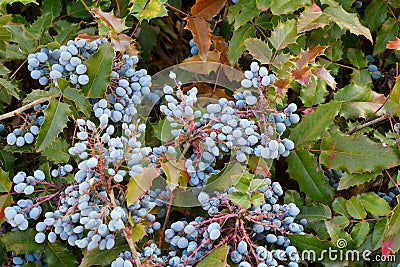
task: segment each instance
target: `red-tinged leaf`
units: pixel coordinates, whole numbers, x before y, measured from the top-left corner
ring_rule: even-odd
[[[91,42],[96,40],[100,37],[98,36],[93,36],[86,33],[81,33],[83,34],[79,34],[77,37],[77,39],[84,39],[88,41],[89,42]]]
[[[197,0],[195,4],[191,9],[191,11],[192,15],[198,17],[202,17],[206,20],[212,19],[213,17],[217,15],[227,2],[226,0]]]
[[[124,25],[124,21],[121,19],[116,17],[110,12],[105,12],[103,11],[99,8],[93,8],[91,11],[96,17],[101,19],[113,32],[118,33],[122,32],[124,30],[128,28]]]
[[[393,254],[393,249],[392,249],[394,245],[394,239],[392,238],[388,240],[382,240],[382,256],[386,256],[386,257],[392,254]]]
[[[194,43],[198,46],[199,52],[199,54],[203,61],[206,61],[208,52],[209,52],[210,47],[211,43],[211,37],[212,35],[211,30],[209,25],[204,19],[196,17],[189,16],[186,18],[187,22],[186,29],[190,30],[191,31],[193,35],[193,39]]]
[[[326,46],[317,46],[311,50],[306,51],[303,53],[301,55],[295,62],[296,67],[299,69],[303,68],[304,66],[309,64],[312,61],[318,56],[322,54],[326,48]]]
[[[282,80],[276,80],[273,85],[276,87],[276,91],[281,97],[285,96],[288,90],[290,83],[289,79],[286,79]]]
[[[130,48],[130,46],[133,41],[134,40],[130,37],[124,34],[117,34],[113,33],[110,35],[111,39],[111,47],[114,48],[115,51],[124,52]]]
[[[336,87],[336,83],[334,78],[329,72],[329,71],[322,67],[318,67],[314,69],[313,75],[315,75],[318,79],[322,79],[322,80],[326,81],[327,84],[333,89],[337,88]]]
[[[389,42],[386,47],[388,49],[393,49],[400,50],[400,38],[396,37],[396,40],[392,41]]]
[[[212,41],[215,46],[215,50],[219,52],[220,54],[220,63],[227,65],[230,65],[230,62],[228,56],[228,44],[225,39],[221,36],[216,36],[212,35]]]
[[[149,167],[144,169],[142,173],[137,176],[133,177],[130,178],[127,188],[127,195],[126,197],[128,206],[132,205],[134,203],[147,192],[150,188],[154,179],[158,177],[160,174],[157,168],[153,167]]]
[[[305,67],[299,70],[292,70],[292,75],[296,81],[298,81],[301,85],[306,86],[311,80],[311,75],[312,75],[310,67]]]
[[[329,18],[324,14],[319,6],[315,3],[312,4],[314,5],[308,6],[306,7],[299,17],[297,25],[297,29],[298,33],[301,33],[312,30],[317,28],[321,28],[329,24]]]
[[[308,115],[313,113],[314,112],[314,108],[312,107],[308,107],[310,108],[307,108],[302,111],[303,115]]]

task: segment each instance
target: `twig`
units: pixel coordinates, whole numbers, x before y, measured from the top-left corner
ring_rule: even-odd
[[[13,111],[0,115],[0,121],[5,119],[13,117],[18,115],[24,111],[34,107],[35,106],[44,102],[49,101],[50,97],[46,97],[44,98],[38,99],[32,102],[17,109]],[[54,96],[57,97],[61,96],[61,94],[60,94],[58,95]]]
[[[346,133],[349,135],[350,135],[362,129],[373,125],[381,122],[389,118],[389,115],[385,115],[383,116],[373,120],[357,126],[351,130]]]

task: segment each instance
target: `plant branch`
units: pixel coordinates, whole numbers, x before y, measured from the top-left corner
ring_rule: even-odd
[[[381,122],[389,118],[389,115],[385,115],[383,116],[368,122],[362,124],[357,126],[351,130],[346,133],[349,135],[350,135],[362,129],[373,125]]]
[[[32,102],[17,109],[13,111],[0,115],[0,121],[2,120],[16,116],[17,116],[24,111],[32,108],[38,104],[40,104],[44,102],[49,101],[50,98],[49,97],[45,97],[45,98],[38,99]],[[60,94],[58,95],[54,96],[57,97],[58,97],[62,95]]]

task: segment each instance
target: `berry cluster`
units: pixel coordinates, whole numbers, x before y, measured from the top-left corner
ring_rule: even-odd
[[[329,170],[324,171],[324,175],[325,177],[328,181],[330,186],[337,190],[341,177],[342,179],[343,172],[342,170],[338,170],[338,171],[331,169],[327,169]]]
[[[36,265],[34,266],[43,266],[47,267],[48,265],[44,258],[40,253],[30,254],[17,254],[13,252],[11,256],[12,256],[12,262],[14,265],[12,266],[19,267],[26,266],[26,264],[32,263]]]
[[[28,69],[32,78],[38,80],[41,85],[47,85],[50,78],[53,83],[57,83],[57,78],[65,78],[70,81],[71,84],[75,85],[79,88],[80,86],[85,85],[89,82],[89,77],[86,75],[87,67],[83,62],[92,54],[97,51],[99,45],[100,45],[108,41],[104,38],[102,38],[89,43],[85,39],[75,40],[69,40],[66,46],[62,46],[58,49],[50,50],[46,48],[42,48],[39,52],[28,55]]]
[[[197,46],[194,42],[192,38],[189,42],[190,47],[190,51],[193,56],[198,54],[199,50]]]
[[[20,127],[15,129],[10,133],[7,136],[6,140],[8,145],[12,146],[16,145],[18,147],[22,147],[27,144],[31,144],[34,142],[35,138],[39,133],[40,126],[43,124],[44,120],[43,112],[47,107],[47,105],[43,105],[37,104],[39,105],[34,106],[34,112],[25,116],[25,119],[23,123]],[[3,128],[4,131],[4,125]]]
[[[152,243],[148,246],[144,247],[143,252],[138,255],[139,258],[141,262],[142,266],[165,266],[164,263],[166,256],[161,256],[161,251],[157,246],[155,243]],[[115,260],[111,263],[111,267],[130,267],[135,266],[135,261],[133,257],[131,252],[121,252],[116,260]]]

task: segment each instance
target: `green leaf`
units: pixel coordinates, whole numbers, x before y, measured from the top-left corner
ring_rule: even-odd
[[[89,83],[81,88],[82,92],[89,98],[101,98],[106,91],[107,87],[110,82],[110,77],[112,70],[112,64],[114,56],[114,51],[108,43],[104,43],[106,44],[101,45],[98,51],[89,57],[85,64],[91,67],[87,69],[87,74],[89,77]]]
[[[373,92],[372,92],[370,84],[365,84],[361,85],[350,83],[336,92],[334,96],[334,99],[339,101],[354,102],[369,102],[373,100],[374,96]]]
[[[372,43],[374,42],[373,41],[370,30],[362,25],[360,22],[356,13],[349,13],[346,11],[340,6],[330,6],[324,10],[325,12],[331,19],[333,21],[342,29],[344,30],[348,30],[352,33],[358,35],[362,35],[368,39]]]
[[[326,251],[335,247],[329,241],[321,240],[317,237],[313,235],[309,234],[304,234],[306,235],[289,235],[289,240],[290,238],[291,245],[295,246],[298,250],[303,252],[305,252],[301,254],[305,256],[303,260],[308,260],[306,259],[312,260],[316,258],[316,257],[311,256],[314,254],[314,251],[317,256],[321,255],[322,251]],[[308,251],[312,252],[310,253],[306,252]]]
[[[34,36],[23,27],[24,26],[18,25],[9,25],[5,26],[10,30],[12,34],[12,39],[10,40],[18,44],[18,46],[25,54],[29,54],[33,52],[36,48],[35,40]]]
[[[79,91],[75,88],[67,87],[63,92],[63,96],[68,99],[71,100],[75,103],[76,108],[78,111],[82,111],[87,117],[90,117],[92,112],[91,105],[86,97],[82,95],[80,91]]]
[[[367,222],[361,222],[356,224],[355,224],[351,232],[351,236],[354,241],[356,242],[356,246],[359,247],[366,239],[368,235],[370,228],[369,223]]]
[[[235,204],[245,209],[246,209],[250,208],[251,204],[251,200],[249,195],[245,193],[239,192],[235,192],[228,194],[228,198]]]
[[[299,124],[291,131],[289,138],[295,143],[297,148],[303,148],[308,147],[314,145],[316,141],[320,139],[325,133],[334,123],[334,118],[338,113],[341,107],[341,103],[336,101],[331,101],[330,103],[321,105],[316,108],[312,114],[303,117]]]
[[[375,114],[375,113],[381,106],[382,105],[378,103],[366,102],[343,102],[340,114],[341,115],[348,119],[367,118],[373,114],[374,114],[378,116],[383,115],[383,114],[382,110],[379,111]]]
[[[264,194],[259,192],[257,193],[252,193],[251,196],[251,204],[255,206],[261,206],[263,204],[264,200]]]
[[[196,265],[198,267],[211,267],[209,266],[216,267],[224,267],[228,266],[227,262],[227,258],[229,250],[226,244],[224,244],[214,250]]]
[[[69,105],[61,102],[53,98],[49,101],[48,108],[44,112],[44,118],[45,116],[44,122],[41,126],[39,133],[36,139],[35,147],[39,152],[51,145],[58,135],[66,126],[68,119],[68,115],[70,111]]]
[[[278,15],[285,14],[293,13],[298,10],[298,9],[307,5],[311,5],[311,0],[288,0],[284,1],[278,0],[272,0],[271,6],[271,10],[274,15]]]
[[[378,54],[386,50],[386,46],[389,41],[393,41],[398,35],[399,29],[399,27],[395,19],[391,18],[388,18],[384,23],[380,30],[378,31],[376,39],[376,43],[374,47],[374,54]]]
[[[68,4],[67,7],[67,14],[71,17],[80,18],[84,18],[91,17],[91,14],[80,1],[78,2],[73,2]],[[90,5],[89,1],[83,1],[87,4],[85,5]]]
[[[360,200],[366,211],[370,213],[373,216],[385,216],[389,214],[391,210],[389,205],[385,200],[374,193],[373,192],[369,192],[358,196]]]
[[[286,190],[285,193],[284,199],[284,203],[293,203],[297,205],[295,206],[302,207],[304,204],[303,198],[300,195],[296,190]]]
[[[207,181],[207,185],[203,188],[203,191],[208,192],[212,192],[225,190],[235,184],[239,178],[245,171],[244,167],[238,162],[236,161],[232,161],[228,163],[227,163],[221,171],[216,174],[211,175]]]
[[[144,20],[148,21],[154,18],[163,17],[163,16],[167,16],[167,10],[165,6],[166,0],[150,0],[147,4],[144,9],[140,11],[136,14],[133,15],[141,22]]]
[[[62,5],[60,1],[56,0],[46,0],[42,1],[42,6],[41,8],[42,14],[49,13],[51,13],[53,18],[53,19],[59,16],[62,10]]]
[[[357,173],[370,172],[390,168],[398,165],[398,158],[395,152],[389,147],[384,147],[380,144],[374,142],[365,136],[349,136],[338,133],[334,135],[323,139],[321,144],[320,163],[325,165],[326,167],[340,170],[344,170],[350,173]]]
[[[23,103],[25,104],[39,99],[46,98],[50,98],[54,96],[56,96],[60,94],[60,92],[58,88],[51,88],[50,91],[46,91],[38,89],[39,90],[33,90],[23,99]]]
[[[132,230],[132,240],[133,242],[137,242],[143,239],[143,237],[147,235],[145,231],[145,226],[142,224],[136,224]]]
[[[270,7],[272,0],[256,0],[257,6],[258,9],[262,11],[267,11]],[[240,0],[239,3],[241,3]]]
[[[343,175],[339,182],[338,188],[336,189],[341,190],[347,189],[353,186],[359,185],[370,181],[374,179],[379,175],[382,173],[378,170],[377,172],[373,172],[355,173],[353,174],[343,173]]]
[[[61,243],[60,241],[58,241],[51,243],[52,242],[47,243],[44,249],[44,253],[46,261],[49,265],[49,266],[68,267],[74,267],[78,266],[78,261],[77,261],[74,253],[68,249],[65,243]]]
[[[368,62],[365,55],[364,56],[363,52],[359,49],[350,48],[347,53],[347,57],[352,65],[353,65],[359,69],[365,68],[368,66]]]
[[[145,167],[143,172],[137,176],[133,177],[130,178],[127,188],[127,194],[126,198],[128,206],[132,205],[133,204],[150,189],[153,180],[159,176],[159,172],[157,168],[153,167],[147,167],[146,169]]]
[[[273,49],[269,48],[268,44],[261,40],[256,38],[249,38],[244,41],[246,48],[253,57],[253,58],[257,60],[262,64],[269,64],[272,56],[272,50]]]
[[[372,31],[374,31],[378,29],[386,19],[387,17],[387,13],[388,11],[386,3],[380,0],[372,0],[367,6],[364,13],[364,17],[365,25]]]
[[[340,39],[333,42],[325,49],[324,53],[328,59],[329,59],[332,61],[339,61],[342,59],[343,53],[343,45],[341,40]]]
[[[4,195],[0,195],[0,224],[1,224],[6,221],[5,215],[4,214],[4,210],[5,208],[10,206],[13,202],[13,199],[11,194],[6,194]]]
[[[346,204],[346,200],[342,197],[337,197],[332,204],[332,207],[335,212],[344,216],[347,217],[349,216],[347,212]]]
[[[296,218],[300,219],[305,218],[308,220],[317,221],[328,219],[330,219],[332,215],[329,207],[325,205],[317,203],[313,203],[312,205],[306,206],[301,207],[301,212]]]
[[[271,34],[270,41],[273,46],[276,50],[280,50],[286,47],[287,47],[288,44],[295,43],[299,35],[297,33],[296,21],[294,20],[289,20],[285,22],[278,24],[278,26],[274,28],[274,30]]]
[[[345,216],[337,216],[333,217],[331,221],[333,221],[331,222],[337,225],[342,229],[346,228],[350,223],[349,219]]]
[[[34,35],[37,40],[43,33],[48,31],[48,27],[51,26],[52,18],[52,14],[48,13],[42,13],[42,14],[29,28],[29,33],[33,34]]]
[[[66,163],[69,161],[70,157],[68,150],[70,146],[69,145],[65,139],[57,138],[51,144],[51,145],[45,148],[41,153],[49,160],[56,164],[61,163]]]
[[[313,5],[305,7],[305,9],[300,15],[298,19],[297,26],[297,33],[301,33],[315,29],[325,27],[329,22],[329,17],[325,14],[324,14],[319,6],[314,3],[313,4]]]
[[[238,29],[234,31],[231,39],[229,43],[228,52],[228,57],[230,61],[232,64],[236,63],[239,58],[240,58],[242,54],[246,49],[244,42],[247,39],[255,36],[256,31],[254,26],[248,23],[244,25]]]
[[[0,193],[6,193],[10,192],[12,185],[12,183],[9,178],[9,174],[8,172],[4,172],[0,167]]]
[[[137,38],[137,39],[141,46],[144,52],[140,55],[144,58],[147,58],[151,53],[151,52],[156,45],[157,43],[158,36],[160,32],[160,29],[151,25],[145,21],[144,20],[141,24],[141,26],[142,30]]]
[[[115,244],[113,248],[109,250],[105,249],[106,250],[101,250],[98,248],[94,249],[90,251],[86,249],[84,253],[84,256],[79,266],[80,267],[89,267],[93,265],[97,265],[101,263],[103,265],[108,265],[117,258],[120,252],[126,251],[130,251],[130,249],[124,237],[119,237],[115,238]]]
[[[365,219],[367,215],[367,214],[360,200],[355,196],[354,196],[347,200],[346,203],[346,208],[349,215],[355,219]]]
[[[182,160],[180,165],[176,159],[175,161],[161,162],[161,166],[164,171],[168,185],[171,191],[173,191],[176,187],[181,186],[186,186],[187,184],[187,180],[183,175],[181,171],[182,170],[181,165],[181,164],[183,164]]]
[[[349,234],[343,230],[337,225],[330,221],[325,221],[325,225],[329,234],[331,238],[331,242],[336,246],[343,249],[343,247],[341,246],[343,239],[347,242],[345,248],[350,249],[354,248],[355,246],[355,242],[354,242]]]
[[[329,92],[326,89],[327,86],[325,81],[317,79],[314,78],[316,77],[311,77],[311,79],[310,83],[306,86],[301,88],[300,94],[300,98],[304,105],[304,106],[309,107],[320,104],[326,101],[325,100],[325,99]]]
[[[372,250],[374,251],[380,249],[382,246],[383,234],[386,226],[387,220],[386,218],[382,218],[376,223],[372,232],[372,242],[371,240],[372,246]]]
[[[19,100],[20,98],[18,94],[19,89],[16,86],[13,82],[2,78],[0,78],[0,90],[3,91],[7,94],[14,97],[15,98]]]
[[[362,70],[355,69],[351,75],[351,81],[355,84],[368,84],[372,83],[371,75],[368,71],[367,69],[360,69]]]
[[[41,250],[44,246],[44,244],[39,244],[35,242],[34,238],[37,232],[33,229],[28,229],[24,231],[19,230],[7,232],[0,237],[0,240],[6,245],[7,251],[12,251],[18,253],[35,253]]]
[[[332,192],[329,186],[328,182],[324,176],[323,171],[320,167],[316,159],[307,151],[297,150],[291,152],[287,158],[288,166],[288,171],[291,178],[296,180],[298,183],[301,191],[316,202],[319,202],[325,204],[330,204],[332,201]]]
[[[54,38],[58,43],[63,44],[64,44],[70,39],[77,34],[80,28],[78,23],[73,23],[62,20],[58,20],[54,25],[53,29],[55,29],[58,34]],[[83,7],[83,11],[88,12],[84,9]],[[79,3],[80,5],[80,2],[76,2]],[[89,12],[88,15],[90,15]]]
[[[238,13],[234,20],[234,28],[237,29],[239,28],[248,22],[252,20],[259,15],[259,11],[256,7],[256,2],[254,1],[246,1],[241,10],[239,14]]]
[[[5,0],[4,2],[11,5],[11,4],[15,3],[19,3],[18,2],[23,4],[26,5],[32,3],[37,4],[35,5],[39,5],[39,3],[37,1],[33,0]]]

